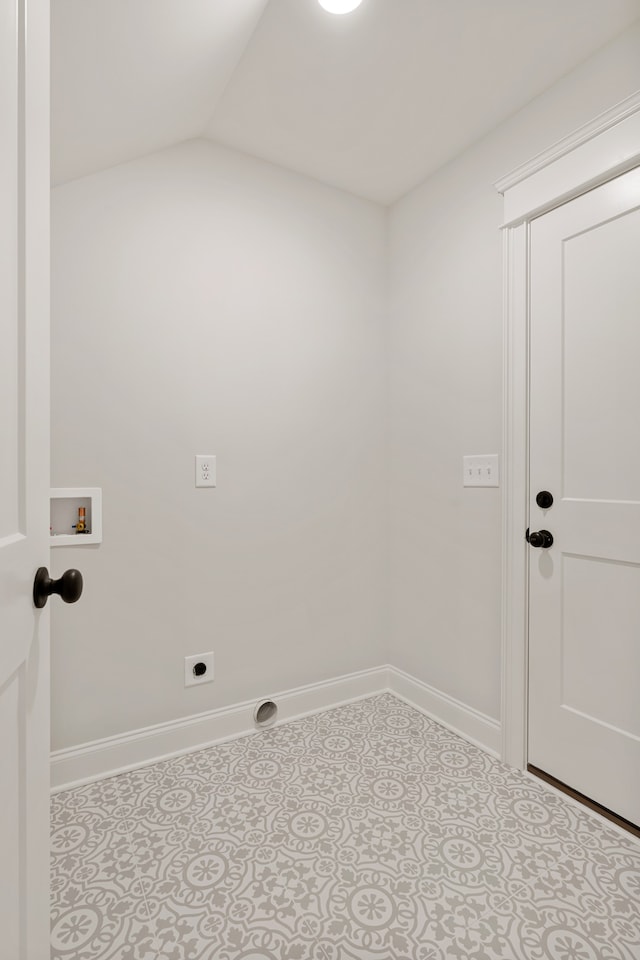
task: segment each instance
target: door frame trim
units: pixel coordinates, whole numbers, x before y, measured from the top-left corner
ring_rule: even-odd
[[[528,525],[529,375],[529,333],[530,311],[529,242],[531,221],[542,214],[590,190],[640,164],[640,94],[639,90],[498,181],[494,186],[504,198],[503,249],[503,468],[502,533],[501,687],[502,759],[510,765],[525,771],[527,760],[528,686],[528,552],[524,535]]]

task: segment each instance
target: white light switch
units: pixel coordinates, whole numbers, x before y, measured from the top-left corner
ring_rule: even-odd
[[[499,459],[498,455],[479,455],[475,456],[463,456],[463,485],[467,487],[476,487],[480,486],[487,487],[499,487]]]
[[[216,487],[216,457],[213,455],[196,455],[195,460],[195,487]]]

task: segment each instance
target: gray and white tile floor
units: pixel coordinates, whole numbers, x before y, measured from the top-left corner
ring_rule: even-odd
[[[54,796],[52,803],[52,959],[57,960],[640,960],[640,845],[540,784],[508,768],[387,693],[267,731]]]

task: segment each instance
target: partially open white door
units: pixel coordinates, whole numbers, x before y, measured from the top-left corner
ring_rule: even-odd
[[[49,775],[49,628],[47,610],[36,612],[31,596],[36,569],[48,561],[49,436],[49,38],[48,3],[42,0],[0,0],[0,956],[9,960],[46,960],[49,956]]]
[[[635,169],[534,220],[531,225],[531,272],[530,523],[535,534],[530,551],[529,718],[529,762],[634,824],[640,823],[640,169]],[[544,506],[543,492],[552,494],[553,504]],[[545,543],[546,531],[553,536],[553,544]]]

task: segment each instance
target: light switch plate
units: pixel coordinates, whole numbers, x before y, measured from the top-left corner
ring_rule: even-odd
[[[499,459],[498,455],[474,455],[474,456],[463,456],[463,486],[468,487],[499,487]]]
[[[195,460],[195,487],[216,487],[216,457],[213,455],[196,455]]]

